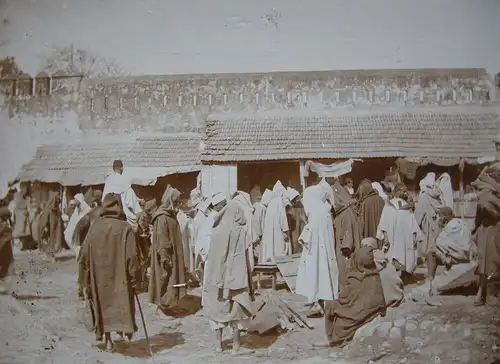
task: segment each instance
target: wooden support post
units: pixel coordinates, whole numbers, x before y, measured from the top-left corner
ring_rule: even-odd
[[[459,163],[459,178],[460,198],[460,202],[459,206],[461,211],[460,210],[461,219],[464,219],[464,183],[463,179],[464,175],[465,161],[462,157]]]
[[[302,192],[304,192],[307,186],[306,187],[305,172],[305,162],[300,160],[299,165],[300,181],[302,189]]]
[[[259,272],[257,276],[257,287],[259,291],[261,288],[261,273]]]
[[[276,291],[276,280],[277,280],[276,276],[276,272],[273,272],[272,275],[272,290],[275,291]]]

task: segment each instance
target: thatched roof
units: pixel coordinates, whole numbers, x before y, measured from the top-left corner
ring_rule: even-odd
[[[23,181],[57,182],[63,185],[91,185],[104,183],[105,178],[111,170],[113,160],[120,159],[124,162],[124,173],[131,176],[133,183],[143,185],[153,183],[156,178],[177,173],[197,172],[201,170],[199,150],[201,135],[188,133],[189,134],[163,134],[147,136],[136,136],[87,138],[69,141],[63,144],[44,145],[38,148],[36,155],[31,162],[23,166],[19,178]]]

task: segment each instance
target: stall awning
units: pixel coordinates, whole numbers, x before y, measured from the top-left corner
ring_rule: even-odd
[[[151,185],[155,183],[157,178],[177,173],[197,172],[201,170],[199,151],[201,135],[192,133],[184,134],[164,134],[133,137],[129,136],[119,137],[111,137],[98,141],[94,138],[76,140],[70,143],[62,144],[45,145],[38,148],[36,155],[31,162],[23,166],[19,176],[20,181],[37,181],[49,183],[59,183],[63,185],[91,185],[102,184],[111,170],[113,160],[120,159],[124,162],[124,174],[130,177],[133,184],[144,185]]]

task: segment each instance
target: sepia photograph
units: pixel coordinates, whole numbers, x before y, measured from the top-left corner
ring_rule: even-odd
[[[0,0],[0,201],[0,364],[470,364],[500,364],[500,13],[499,0]]]

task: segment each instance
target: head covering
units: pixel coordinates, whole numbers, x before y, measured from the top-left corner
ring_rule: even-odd
[[[357,194],[359,200],[362,200],[375,192],[374,188],[372,186],[372,182],[367,179],[363,179],[359,185],[358,187]]]
[[[221,192],[217,192],[219,193],[214,194],[211,199],[209,205],[215,206],[222,202],[226,200],[226,196]]]
[[[120,195],[111,193],[105,195],[103,200],[101,209],[99,211],[101,217],[107,217],[114,218],[126,221],[126,216],[123,210],[122,200]]]
[[[296,197],[300,196],[300,193],[296,190],[290,187],[289,186],[286,190],[285,195],[285,196],[291,203]]]
[[[434,187],[436,183],[436,177],[435,173],[431,172],[425,176],[425,178],[420,181],[419,185],[421,192],[426,192],[431,191]]]
[[[377,249],[378,247],[378,243],[376,239],[372,237],[370,237],[362,239],[361,244],[361,246],[370,247]]]
[[[202,196],[201,192],[199,188],[194,188],[196,189],[191,190],[190,195],[190,199],[188,205],[189,207],[193,208],[199,205],[202,201]]]
[[[437,179],[436,184],[437,188],[438,187],[441,192],[444,204],[449,207],[453,209],[454,205],[453,192],[452,186],[451,179],[450,175],[448,173],[444,173]]]
[[[210,206],[211,200],[212,199],[204,198],[203,198],[201,202],[196,206],[196,210],[203,212],[201,213],[206,213],[209,206]]]
[[[282,183],[278,180],[274,186],[273,189],[273,198],[282,197],[283,197],[286,191],[286,190]]]
[[[161,206],[170,210],[174,209],[174,205],[178,200],[181,195],[180,191],[176,189],[169,185],[167,185],[166,189],[161,199]]]
[[[252,203],[258,202],[261,200],[262,196],[261,190],[259,185],[255,185],[250,192],[250,196]]]
[[[448,206],[444,206],[439,209],[439,213],[441,216],[445,216],[451,218],[453,218],[454,214],[452,209]]]
[[[266,189],[263,194],[261,199],[261,203],[265,206],[267,207],[272,198],[273,194],[272,190]]]
[[[373,189],[377,191],[380,197],[385,201],[387,201],[388,197],[383,188],[379,182],[373,182],[372,185]]]

